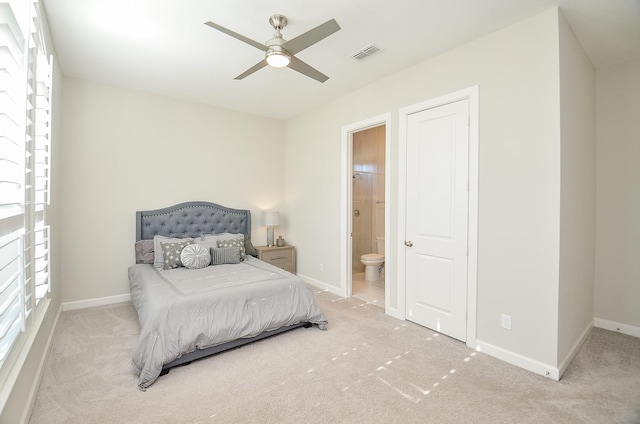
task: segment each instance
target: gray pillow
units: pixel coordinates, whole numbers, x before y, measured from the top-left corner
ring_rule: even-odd
[[[233,239],[237,238],[243,234],[239,233],[234,233],[224,232],[226,233],[222,233],[204,234],[200,236],[204,240],[222,240]]]
[[[174,238],[163,236],[156,235],[153,240],[154,242],[154,266],[161,269],[164,267],[164,263],[163,252],[161,247],[161,243],[177,243],[185,241],[190,241],[194,239],[188,238]]]
[[[257,257],[258,253],[251,241],[250,235],[246,234],[244,234],[244,243],[245,253],[252,256]]]
[[[209,234],[203,235],[198,238],[194,239],[195,242],[208,248],[218,248],[218,241],[223,240],[236,239],[243,236],[242,234],[234,233],[220,233],[218,234]]]
[[[230,247],[240,247],[240,252],[241,260],[243,261],[247,260],[244,245],[244,235],[239,235],[241,236],[235,239],[225,240],[219,240],[217,244],[219,248]]]
[[[198,269],[206,267],[211,263],[211,257],[209,249],[205,247],[198,244],[190,244],[183,248],[180,254],[180,259],[182,263],[186,268],[193,269]]]
[[[181,259],[181,253],[184,248],[189,245],[194,243],[192,240],[188,240],[177,243],[160,243],[163,254],[164,264],[162,269],[166,270],[178,268],[183,266]]]
[[[140,240],[135,243],[135,250],[136,264],[154,264],[154,240]]]
[[[237,247],[211,248],[211,265],[232,264],[236,264],[240,263],[241,259],[240,248],[236,246]]]

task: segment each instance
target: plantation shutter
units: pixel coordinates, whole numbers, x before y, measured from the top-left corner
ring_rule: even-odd
[[[50,182],[50,114],[51,60],[47,58],[45,47],[39,26],[38,2],[30,0],[0,1],[0,368],[4,362],[21,333],[28,328],[29,318],[39,300],[45,297],[49,290],[49,229],[46,219]]]
[[[52,80],[52,58],[46,55],[45,46],[41,31],[39,27],[36,36],[40,39],[37,47],[38,57],[36,64],[36,108],[34,153],[35,157],[34,189],[35,233],[35,275],[36,305],[50,290],[49,255],[49,227],[46,223],[46,207],[49,203],[50,169],[50,138],[51,110],[50,103]]]
[[[24,198],[25,122],[27,73],[25,68],[26,38],[27,31],[20,26],[19,22],[24,20],[26,10],[12,7],[14,2],[8,3],[0,3],[0,124],[1,129],[0,136],[0,220],[23,212]]]
[[[33,1],[28,41],[27,66],[28,70],[27,87],[25,167],[25,217],[24,252],[25,259],[24,304],[27,317],[39,301],[49,291],[48,238],[49,229],[46,224],[45,207],[48,202],[49,166],[49,103],[51,67],[47,58],[42,34],[37,17],[37,1]]]

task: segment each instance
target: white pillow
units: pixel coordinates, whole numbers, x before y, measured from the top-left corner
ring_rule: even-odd
[[[198,269],[206,267],[211,263],[211,256],[208,248],[198,244],[190,244],[182,249],[180,256],[180,260],[185,267],[191,269]]]

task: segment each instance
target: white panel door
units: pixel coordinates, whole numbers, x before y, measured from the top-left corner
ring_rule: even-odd
[[[468,99],[408,115],[407,142],[406,250],[406,318],[417,323],[466,342],[467,289],[468,205],[468,158],[469,154]]]

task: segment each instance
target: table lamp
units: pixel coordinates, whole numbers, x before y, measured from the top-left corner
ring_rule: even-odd
[[[267,226],[267,246],[271,247],[275,245],[274,238],[274,227],[280,225],[280,220],[279,211],[263,211],[262,216],[261,222],[262,226]]]

